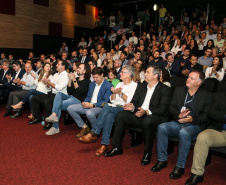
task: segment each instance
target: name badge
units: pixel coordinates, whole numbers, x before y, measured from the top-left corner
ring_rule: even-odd
[[[180,112],[187,110],[186,109],[186,107],[184,106],[182,107]]]

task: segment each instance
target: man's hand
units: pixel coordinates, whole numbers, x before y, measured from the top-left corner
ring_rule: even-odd
[[[131,103],[127,103],[129,104],[126,104],[123,106],[124,110],[132,111],[134,109],[134,105]]]
[[[36,79],[36,75],[33,73],[31,73],[31,76],[35,79]]]
[[[4,76],[8,79],[6,80],[11,80],[12,77],[10,73],[9,75],[7,74]]]
[[[182,68],[185,64],[185,62],[181,62],[180,66],[181,64]]]
[[[182,111],[181,111],[178,117],[181,119],[182,118],[188,117],[186,116],[191,112],[187,109],[186,109]]]
[[[185,118],[179,119],[178,122],[181,123],[191,123],[193,120],[192,116],[188,116]]]
[[[93,108],[93,104],[86,102],[82,102],[82,104],[80,104],[84,107],[82,108]]]
[[[139,109],[138,107],[138,111],[134,114],[138,117],[142,117],[145,113],[145,110],[144,109],[140,107]]]

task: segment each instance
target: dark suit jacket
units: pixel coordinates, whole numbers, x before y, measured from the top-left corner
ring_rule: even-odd
[[[193,101],[195,101],[193,109],[193,113],[192,117],[193,119],[192,124],[197,125],[199,125],[201,129],[205,129],[207,125],[207,114],[211,105],[212,101],[212,94],[209,92],[201,88],[199,88],[195,95],[195,97]],[[170,107],[170,114],[171,118],[175,121],[178,121],[178,116],[180,113],[181,109],[184,105],[185,98],[187,94],[188,90],[189,89],[185,86],[181,86],[183,87],[177,87],[174,92],[173,98]]]
[[[161,117],[163,122],[168,120],[169,113],[168,109],[170,105],[172,92],[170,88],[162,83],[163,82],[158,82],[158,83],[154,91],[150,100],[149,109],[152,113],[152,115],[160,116]],[[138,85],[132,100],[131,101],[135,107],[134,113],[136,113],[137,112],[139,107],[141,107],[145,99],[147,92],[147,84],[148,83],[144,82]]]
[[[216,92],[218,93],[214,93],[214,96],[213,101],[208,113],[208,118],[210,122],[210,127],[209,125],[208,129],[213,129],[218,131],[222,131],[223,125],[226,124],[226,108],[225,110],[226,104],[226,92]]]
[[[86,56],[84,63],[87,63],[87,65],[89,61],[93,59],[92,58],[88,56]],[[82,60],[82,56],[78,58],[78,61],[81,62]]]
[[[103,84],[102,84],[98,94],[97,99],[96,107],[101,107],[103,103],[108,103],[110,101],[110,97],[112,93],[110,88],[114,86],[105,79],[104,80]],[[92,98],[93,92],[95,88],[96,84],[95,81],[89,84],[89,90],[87,96],[84,101],[85,102],[90,102]]]
[[[53,74],[51,75],[53,75],[59,71],[56,70],[56,66],[58,62],[57,61],[57,60],[53,62],[52,67]]]
[[[21,69],[21,70],[18,76],[19,79],[23,79],[22,78],[25,73],[25,70]],[[12,80],[8,83],[12,84],[14,79],[15,79],[16,75],[16,73],[14,70],[12,74],[11,73],[12,77]],[[16,85],[17,85],[17,84],[16,83]]]
[[[4,71],[2,68],[0,71],[0,84],[4,84],[8,82],[8,81],[6,77],[7,73],[8,75],[11,74],[12,74],[12,72],[11,68],[9,68],[6,73],[4,77],[3,78],[4,72]]]
[[[180,72],[181,68],[180,63],[176,60],[172,63],[170,71],[170,75],[173,77],[178,76],[180,76]],[[166,61],[162,62],[164,63],[163,65],[164,69],[167,65],[169,63]]]

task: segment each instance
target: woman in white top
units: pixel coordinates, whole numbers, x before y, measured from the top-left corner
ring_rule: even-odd
[[[52,79],[52,72],[51,65],[49,63],[45,63],[41,70],[40,74],[38,79],[37,80],[35,74],[31,74],[34,79],[35,79],[34,82],[37,87],[36,89],[29,90],[22,100],[17,104],[16,105],[12,105],[12,108],[16,110],[21,109],[23,104],[27,102],[29,99],[30,108],[32,112],[31,97],[34,95],[43,94],[47,94],[51,89],[46,86],[42,81],[42,79],[46,78],[50,80]],[[29,118],[31,118],[34,116],[30,115]]]
[[[218,81],[222,81],[224,77],[224,72],[225,74],[223,67],[223,61],[221,57],[218,56],[214,57],[213,62],[213,63],[212,67],[208,67],[206,70],[205,74],[205,78],[214,78],[218,80]]]
[[[182,51],[182,47],[180,46],[182,46],[181,41],[182,40],[178,39],[176,44],[175,44],[171,50],[174,54],[174,56],[179,52],[177,51]]]
[[[101,58],[100,60],[98,56],[95,51],[94,53],[93,51],[92,58],[97,61],[97,67],[100,67],[102,63]]]

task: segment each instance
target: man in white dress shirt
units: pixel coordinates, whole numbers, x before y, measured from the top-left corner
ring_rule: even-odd
[[[30,120],[28,124],[34,124],[38,123],[42,121],[42,118],[40,112],[40,106],[41,104],[45,106],[46,112],[47,117],[51,115],[52,111],[53,102],[56,94],[57,92],[61,92],[65,94],[67,94],[67,89],[68,79],[69,81],[67,74],[68,62],[65,60],[61,61],[59,61],[57,65],[57,69],[58,73],[55,74],[51,80],[51,81],[48,79],[43,79],[43,83],[47,85],[48,87],[52,88],[52,93],[50,94],[37,95],[33,96],[31,101],[33,106],[33,114],[34,118],[31,120]]]

